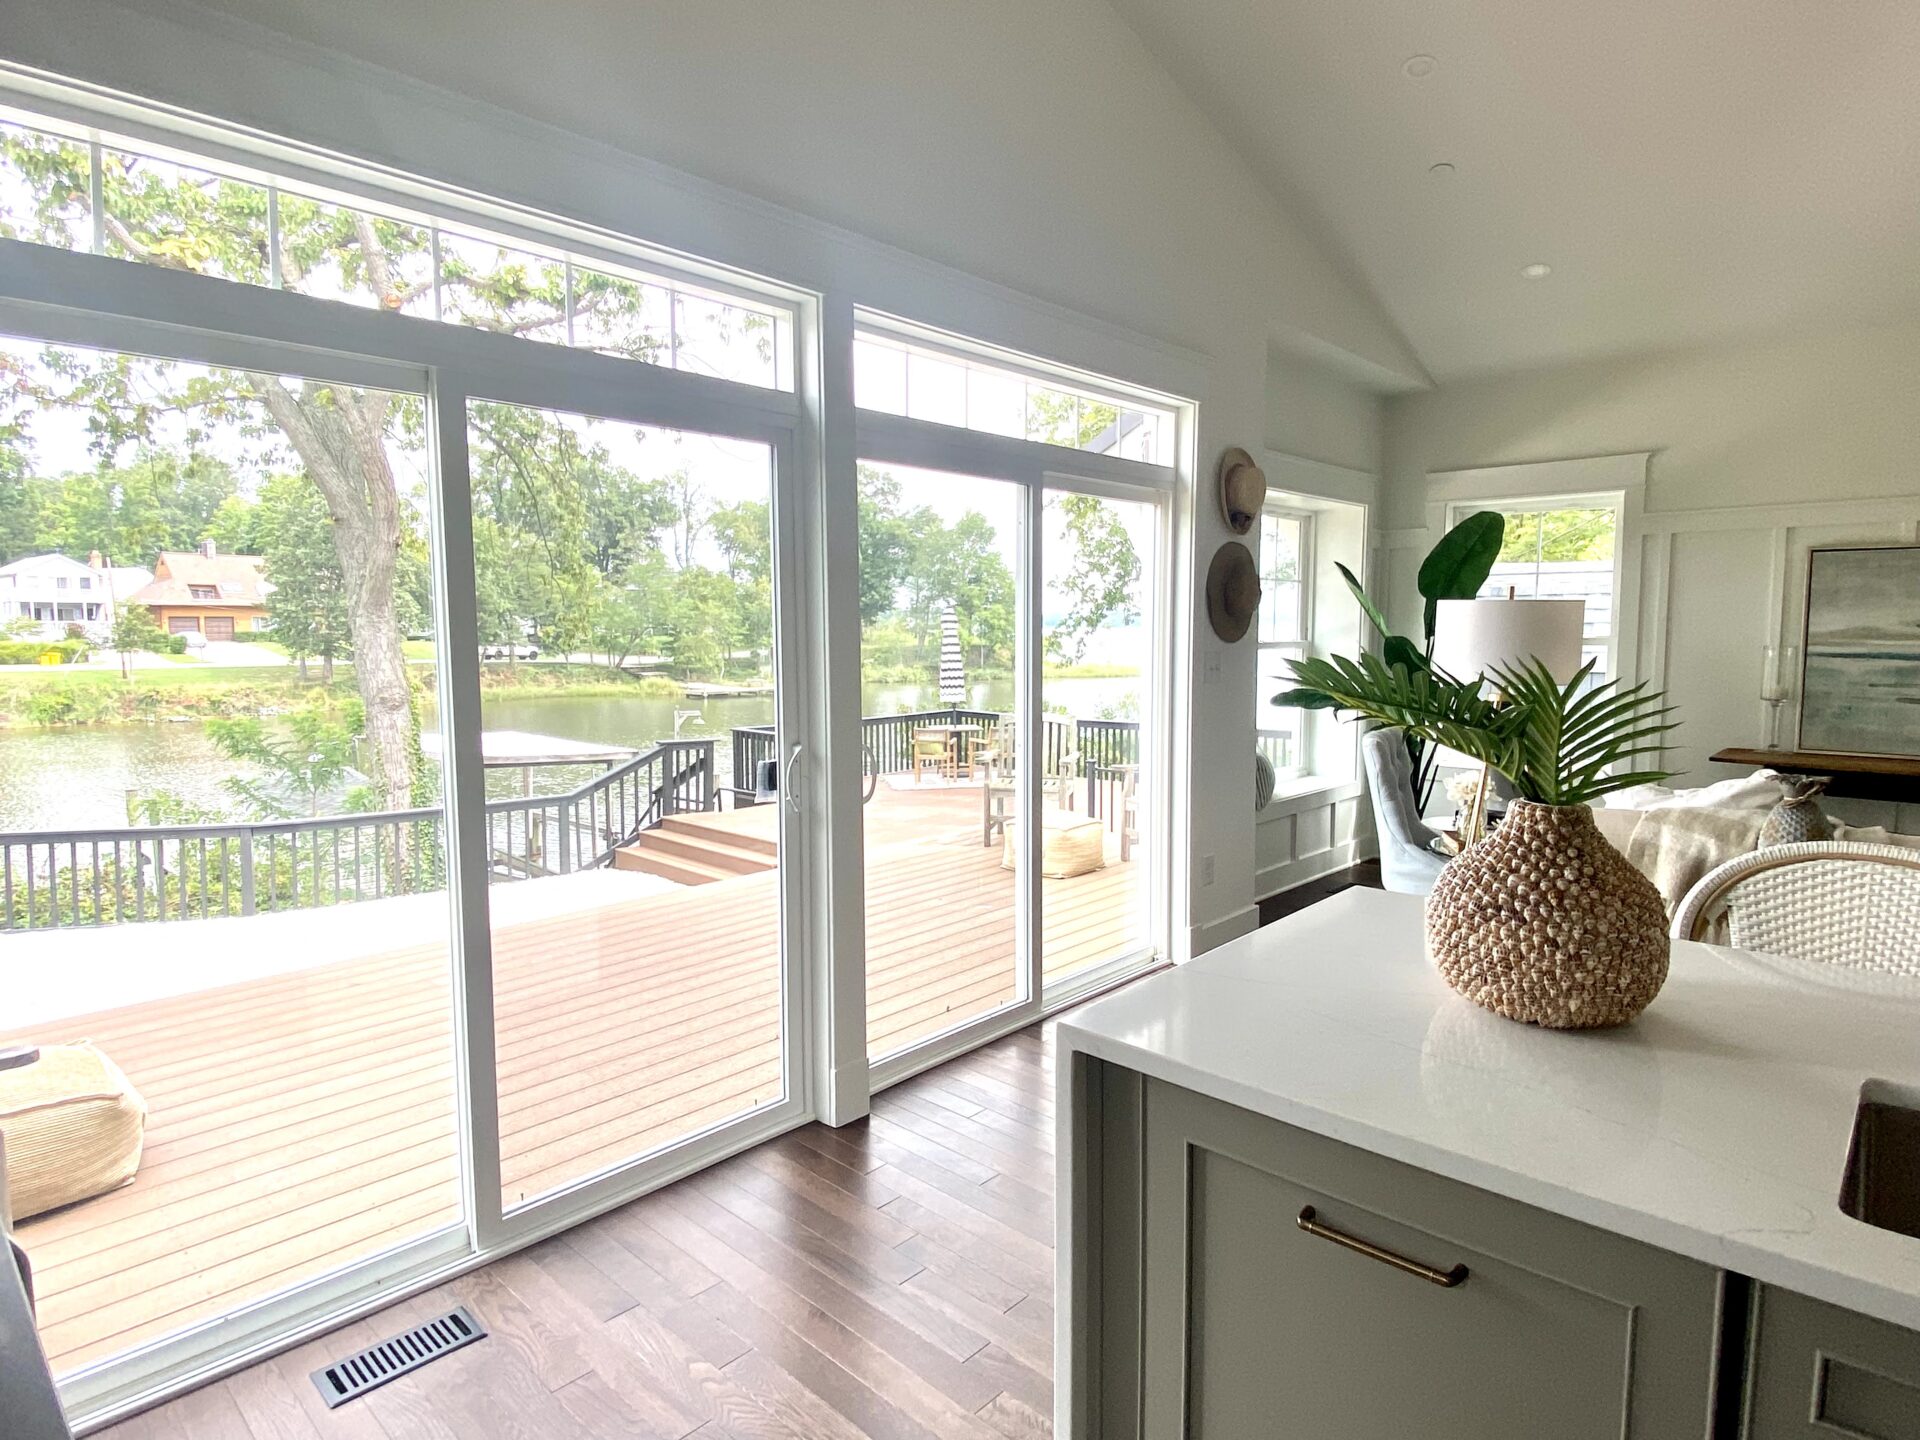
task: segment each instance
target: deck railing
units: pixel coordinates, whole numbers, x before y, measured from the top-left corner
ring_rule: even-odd
[[[93,830],[0,833],[0,932],[242,915],[325,906],[437,890],[446,883],[443,811],[425,808],[291,820]],[[498,881],[604,867],[623,843],[672,814],[715,807],[713,739],[666,741],[561,795],[490,800],[486,807],[491,872]]]
[[[1077,754],[1079,775],[1085,780],[1088,814],[1100,814],[1103,795],[1118,783],[1118,767],[1139,764],[1139,722],[1130,720],[1082,719],[1048,716],[1043,727],[1042,772],[1055,776],[1065,770],[1069,754]],[[912,734],[921,727],[968,723],[992,727],[1004,718],[997,712],[951,707],[862,718],[863,736],[869,774],[902,774],[912,770]],[[734,785],[750,792],[757,762],[777,757],[776,734],[772,726],[746,726],[731,729]]]

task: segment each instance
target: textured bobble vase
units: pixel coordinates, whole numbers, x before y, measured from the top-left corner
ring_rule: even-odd
[[[1516,799],[1492,834],[1444,866],[1425,905],[1428,952],[1447,983],[1466,998],[1507,1018],[1557,1029],[1608,1027],[1629,1022],[1653,1000],[1668,974],[1669,944],[1664,906],[1658,891],[1599,831],[1587,806],[1548,806]]]

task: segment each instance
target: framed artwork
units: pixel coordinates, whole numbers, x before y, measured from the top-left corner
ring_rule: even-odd
[[[1887,756],[1920,756],[1920,544],[1871,547],[1823,547],[1810,550],[1802,667],[1799,748],[1804,750]]]

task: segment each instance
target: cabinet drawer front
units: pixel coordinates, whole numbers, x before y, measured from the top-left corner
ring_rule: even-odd
[[[1440,1440],[1665,1440],[1705,1436],[1712,1400],[1718,1278],[1713,1270],[1164,1085],[1149,1081],[1146,1095],[1144,1261],[1144,1435],[1229,1440],[1252,1436],[1333,1440],[1416,1434]],[[1298,1223],[1309,1206],[1314,1232]]]
[[[1770,1286],[1756,1287],[1749,1352],[1747,1440],[1920,1440],[1920,1334]]]

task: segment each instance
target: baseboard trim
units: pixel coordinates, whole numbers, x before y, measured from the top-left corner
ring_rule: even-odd
[[[1375,856],[1375,848],[1369,837],[1341,843],[1305,857],[1265,867],[1256,873],[1255,882],[1256,900],[1263,900],[1299,885],[1310,882]]]

